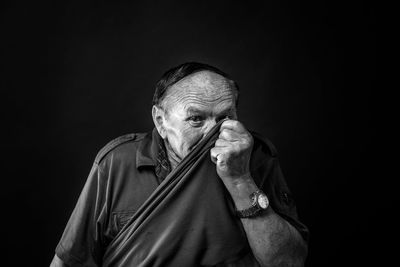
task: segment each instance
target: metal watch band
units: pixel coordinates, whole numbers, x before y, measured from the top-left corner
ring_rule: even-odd
[[[242,218],[247,218],[255,216],[263,209],[261,209],[257,206],[259,205],[255,205],[243,210],[236,210],[236,213],[237,217]]]
[[[240,218],[246,218],[253,217],[259,214],[263,209],[258,205],[257,201],[260,194],[265,194],[260,190],[258,190],[249,195],[251,201],[253,202],[251,206],[249,208],[242,210],[236,210],[236,215]]]

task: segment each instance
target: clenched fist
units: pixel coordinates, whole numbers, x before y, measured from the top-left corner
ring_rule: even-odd
[[[217,174],[218,174],[225,184],[230,183],[238,183],[242,180],[249,177],[250,173],[249,166],[251,153],[253,146],[253,139],[251,135],[239,121],[233,120],[226,120],[221,124],[219,138],[216,140],[215,145],[211,150],[211,159],[216,165]]]

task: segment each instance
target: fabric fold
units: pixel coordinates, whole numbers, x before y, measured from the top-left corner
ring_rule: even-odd
[[[204,138],[163,181],[121,230],[108,246],[103,259],[103,266],[213,266],[219,264],[233,262],[249,253],[248,243],[240,220],[234,216],[234,206],[229,195],[216,172],[215,164],[211,162],[209,152],[218,137],[221,120]]]

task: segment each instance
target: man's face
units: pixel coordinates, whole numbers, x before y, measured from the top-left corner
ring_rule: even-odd
[[[212,72],[206,71],[201,71],[186,77],[169,88],[162,103],[163,109],[162,128],[161,135],[166,142],[167,148],[171,150],[177,156],[179,160],[183,159],[208,132],[217,122],[227,117],[233,119],[237,118],[235,103],[235,92],[232,84],[222,76]]]

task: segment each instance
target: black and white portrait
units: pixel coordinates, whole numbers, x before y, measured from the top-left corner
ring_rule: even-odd
[[[326,2],[140,1],[25,1],[4,3],[1,10],[1,36],[2,142],[2,266],[179,266],[388,266],[379,255],[375,220],[386,213],[377,205],[381,175],[377,161],[376,96],[379,92],[376,81],[376,20],[374,4],[367,2]]]

